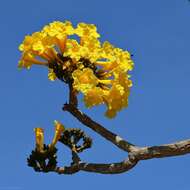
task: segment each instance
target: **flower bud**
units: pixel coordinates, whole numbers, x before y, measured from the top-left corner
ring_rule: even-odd
[[[55,128],[55,132],[54,137],[52,141],[51,146],[55,146],[55,145],[59,139],[60,139],[61,135],[65,129],[63,125],[59,122],[55,120],[54,122]]]
[[[43,152],[44,144],[44,130],[41,128],[35,128],[34,130],[36,138],[36,147],[37,151],[42,152]]]

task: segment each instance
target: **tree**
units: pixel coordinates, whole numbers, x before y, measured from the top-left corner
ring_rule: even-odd
[[[55,134],[52,142],[48,145],[44,145],[44,132],[42,128],[35,128],[36,140],[36,147],[27,160],[29,166],[34,168],[35,171],[42,172],[56,172],[60,174],[73,174],[80,171],[94,172],[106,174],[113,174],[125,172],[133,168],[139,161],[148,159],[182,155],[190,153],[190,139],[170,144],[146,147],[139,147],[125,140],[108,130],[88,116],[80,111],[78,107],[78,100],[77,96],[80,92],[84,94],[84,100],[86,107],[92,107],[100,104],[104,104],[108,107],[105,116],[111,119],[116,116],[118,111],[128,106],[128,98],[132,82],[128,73],[133,69],[133,62],[130,53],[114,46],[108,42],[101,44],[98,39],[100,36],[95,26],[91,24],[79,23],[75,29],[69,21],[63,22],[53,22],[46,26],[39,32],[35,32],[30,36],[26,36],[19,48],[22,52],[22,56],[18,66],[21,68],[29,68],[34,64],[47,67],[49,71],[48,78],[53,81],[57,79],[62,81],[68,85],[69,91],[69,101],[63,105],[63,110],[70,113],[83,124],[109,141],[119,148],[128,153],[128,157],[121,162],[115,163],[107,163],[103,164],[82,162],[78,154],[84,150],[91,147],[92,143],[92,139],[85,134],[82,130],[73,128],[66,129],[60,122],[55,121]],[[71,166],[57,167],[56,154],[57,150],[55,146],[58,141],[70,148],[72,156]],[[83,140],[83,145],[78,145],[81,139]],[[80,39],[79,43],[76,39],[77,35]]]

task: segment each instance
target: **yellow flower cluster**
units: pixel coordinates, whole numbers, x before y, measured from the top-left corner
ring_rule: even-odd
[[[133,85],[127,73],[133,69],[133,62],[128,51],[124,51],[120,48],[116,48],[107,41],[101,44],[98,38],[100,37],[94,24],[79,23],[75,29],[69,21],[61,22],[56,21],[46,26],[39,32],[35,32],[30,36],[26,36],[23,42],[19,47],[20,51],[22,51],[22,56],[19,62],[19,67],[30,68],[32,64],[47,66],[49,68],[49,72],[48,76],[50,80],[54,80],[58,77],[55,70],[51,67],[50,68],[51,63],[55,63],[60,66],[61,64],[62,71],[66,76],[71,70],[71,75],[73,87],[78,92],[82,92],[84,95],[85,106],[90,107],[101,104],[106,104],[107,108],[105,115],[110,118],[113,118],[117,112],[128,105],[128,99],[130,87]],[[65,70],[65,69],[73,68],[69,70]]]

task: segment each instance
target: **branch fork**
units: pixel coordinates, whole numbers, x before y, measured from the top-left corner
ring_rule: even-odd
[[[120,149],[128,153],[128,157],[121,162],[113,163],[91,163],[83,162],[78,155],[80,148],[73,148],[71,144],[66,144],[66,140],[62,137],[59,141],[66,145],[70,147],[72,155],[72,161],[70,166],[60,167],[55,167],[48,171],[59,173],[57,174],[74,174],[80,171],[91,172],[105,174],[116,174],[126,172],[130,170],[137,165],[139,161],[151,159],[156,158],[161,158],[175,156],[185,155],[190,153],[190,139],[185,140],[169,144],[155,146],[139,147],[132,143],[127,141],[116,134],[108,130],[81,111],[78,108],[77,92],[73,88],[71,82],[69,85],[69,103],[65,103],[62,109],[68,112],[76,118],[80,122],[91,129],[116,146]],[[87,148],[91,147],[91,140],[88,139]],[[81,151],[83,150],[81,147]]]

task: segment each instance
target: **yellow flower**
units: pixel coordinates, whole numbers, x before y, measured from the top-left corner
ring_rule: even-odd
[[[115,74],[115,78],[113,81],[112,86],[109,92],[105,98],[105,102],[107,105],[108,109],[105,114],[106,114],[107,117],[111,117],[109,118],[115,117],[116,113],[122,109],[123,108],[128,106],[128,104],[129,88],[130,88],[132,84],[128,77],[125,73],[121,71],[118,75],[118,73]]]
[[[101,44],[99,40],[95,38],[85,38],[87,39],[83,39],[83,43],[81,43],[81,45],[84,49],[85,47],[86,53],[86,54],[81,56],[81,57],[85,57],[85,59],[88,59],[92,62],[94,62],[101,58]]]
[[[55,145],[59,139],[60,139],[61,135],[65,129],[63,125],[59,122],[55,120],[54,122],[55,128],[55,132],[54,137],[50,146],[55,146]]]
[[[65,49],[64,56],[67,56],[71,58],[75,61],[80,61],[78,60],[82,57],[85,57],[86,56],[88,52],[87,49],[83,48],[76,40],[72,39],[68,39],[66,45]]]
[[[84,100],[86,107],[90,107],[89,108],[96,105],[102,104],[104,101],[104,94],[106,93],[105,90],[102,89],[98,87],[95,87],[91,89],[86,92],[84,96]]]
[[[48,61],[50,61],[54,59],[53,56],[54,58],[55,53],[53,49],[53,45],[51,41],[47,38],[46,34],[45,34],[41,32],[35,32],[30,36],[26,36],[23,42],[19,47],[19,50],[23,52],[23,54],[19,62],[19,67],[21,67],[30,68],[32,64],[43,65],[47,66],[48,65]],[[43,60],[45,61],[40,61]]]
[[[48,64],[48,62],[41,61],[37,59],[36,59],[34,55],[30,53],[24,53],[22,56],[21,61],[20,59],[18,67],[21,68],[23,67],[28,69],[30,68],[32,64],[42,65],[47,66]]]
[[[24,41],[23,42],[19,47],[19,49],[20,51],[34,53],[36,55],[40,55],[44,53],[47,49],[52,48],[52,42],[48,39],[46,34],[42,32],[37,32],[33,33],[30,37],[29,35],[25,37]]]
[[[122,49],[118,48],[116,48],[108,42],[104,42],[102,48],[101,54],[101,58],[103,58],[107,60],[105,61],[97,61],[96,64],[103,67],[104,70],[108,70],[111,71],[115,70],[116,71],[117,69],[121,70],[125,72],[130,71],[133,69],[133,65],[134,65],[130,55],[128,51],[123,51]]]
[[[73,87],[77,90],[83,92],[81,93],[85,93],[89,91],[87,90],[93,89],[91,88],[96,87],[99,82],[97,77],[94,74],[92,70],[88,68],[84,68],[83,70],[78,70],[80,69],[75,70],[72,75],[74,80]]]
[[[90,37],[99,38],[100,36],[100,35],[97,31],[97,30],[96,26],[92,24],[80,23],[76,26],[78,27],[75,29],[75,34],[76,34],[81,37],[84,38],[92,38]]]
[[[114,55],[114,46],[110,43],[108,41],[104,41],[106,42],[103,42],[101,49],[101,53],[100,51],[101,58],[107,61],[114,61],[116,59]]]
[[[42,152],[43,152],[44,148],[44,130],[41,128],[35,128],[34,131],[35,131],[36,141],[36,147],[37,151]]]
[[[115,116],[117,111],[120,111],[123,106],[123,101],[122,101],[124,93],[124,89],[121,85],[117,84],[114,84],[110,90],[109,93],[106,98],[106,102],[108,107],[108,109],[106,113],[106,114],[108,117],[112,117]]]
[[[63,22],[56,21],[44,27],[42,31],[48,35],[60,49],[61,52],[64,53],[66,44],[68,34],[69,35],[73,35],[74,33],[74,29],[71,23],[72,22],[67,21]]]
[[[48,79],[52,81],[56,80],[56,78],[57,78],[55,73],[54,73],[53,69],[49,69],[48,78]]]
[[[88,38],[84,40],[82,44],[77,42],[77,40],[72,39],[68,39],[66,43],[65,51],[64,52],[64,56],[68,56],[72,58],[73,60],[78,61],[82,58],[88,59],[89,61],[94,62],[98,59],[101,58],[100,55],[100,50],[101,52],[100,46],[101,48],[100,41],[94,38]]]
[[[71,22],[67,21],[63,22],[57,21],[55,21],[53,22],[48,25],[44,27],[42,31],[48,34],[49,36],[58,38],[59,39],[64,38],[66,34],[67,35],[73,35],[74,33],[74,29]]]

